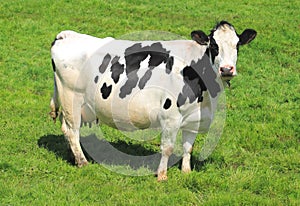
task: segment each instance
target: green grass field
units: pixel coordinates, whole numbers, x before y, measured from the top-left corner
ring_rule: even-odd
[[[109,1],[84,0],[78,1],[67,0],[61,1],[39,0],[0,0],[0,97],[1,101],[0,126],[0,205],[300,205],[300,38],[300,1],[270,0],[238,1],[177,1],[163,0],[155,2],[147,0]],[[178,163],[169,169],[167,182],[158,183],[153,175],[147,176],[127,176],[112,172],[98,164],[90,164],[86,167],[79,169],[71,164],[72,158],[67,148],[60,127],[60,123],[54,124],[48,115],[50,98],[53,92],[53,75],[50,58],[50,44],[58,32],[69,29],[99,37],[111,36],[116,37],[133,32],[147,30],[155,30],[171,32],[187,38],[192,30],[200,29],[208,33],[217,22],[224,19],[233,24],[238,32],[242,32],[245,28],[254,28],[259,34],[251,44],[240,48],[238,67],[239,75],[232,82],[231,88],[226,90],[227,106],[226,124],[218,146],[210,157],[205,161],[197,164],[194,170],[188,175],[181,174]],[[160,149],[157,145],[146,144],[142,147]],[[201,148],[197,145],[194,154],[194,159]],[[107,130],[108,135],[114,136],[114,131]]]

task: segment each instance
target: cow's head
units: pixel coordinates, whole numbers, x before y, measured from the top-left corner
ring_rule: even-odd
[[[214,69],[220,74],[223,80],[229,82],[230,79],[237,75],[237,71],[236,67],[238,51],[239,50],[239,46],[247,44],[251,42],[256,36],[256,31],[252,29],[248,29],[244,30],[241,34],[237,34],[233,26],[229,23],[225,21],[220,21],[222,22],[218,23],[208,36],[202,31],[198,30],[191,33],[191,38],[200,44],[205,45],[209,42],[206,53],[209,56]]]

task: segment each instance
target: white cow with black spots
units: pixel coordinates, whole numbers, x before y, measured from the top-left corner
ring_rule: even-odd
[[[187,172],[191,171],[190,159],[193,143],[198,132],[207,132],[213,118],[214,104],[221,90],[221,86],[218,81],[218,73],[223,81],[228,83],[231,78],[237,75],[236,65],[239,46],[249,43],[256,37],[256,31],[247,28],[241,35],[237,34],[233,26],[227,22],[222,21],[214,28],[208,36],[203,31],[193,31],[191,35],[193,40],[155,41],[131,41],[119,40],[109,37],[101,39],[72,31],[64,31],[58,34],[52,45],[51,51],[54,74],[54,95],[50,104],[51,110],[50,115],[55,121],[60,107],[61,111],[62,130],[69,144],[75,158],[75,163],[80,167],[88,163],[83,153],[79,140],[80,135],[79,130],[82,122],[91,122],[96,121],[121,130],[130,130],[152,128],[161,128],[162,132],[161,141],[161,158],[157,173],[159,181],[167,179],[167,162],[172,153],[178,131],[182,130],[184,151],[182,165],[182,171]]]

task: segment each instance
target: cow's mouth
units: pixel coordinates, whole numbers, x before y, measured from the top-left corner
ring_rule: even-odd
[[[234,77],[236,76],[232,74],[233,75],[225,75],[221,74],[221,79],[224,81],[230,80]]]
[[[224,77],[233,77],[233,72],[221,72],[221,76]]]

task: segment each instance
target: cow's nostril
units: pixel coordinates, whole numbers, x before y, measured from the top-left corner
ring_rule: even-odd
[[[220,72],[222,76],[233,76],[234,67],[230,66],[226,67],[220,67]]]
[[[220,70],[222,72],[227,73],[231,71],[232,69],[233,68],[221,67]]]

